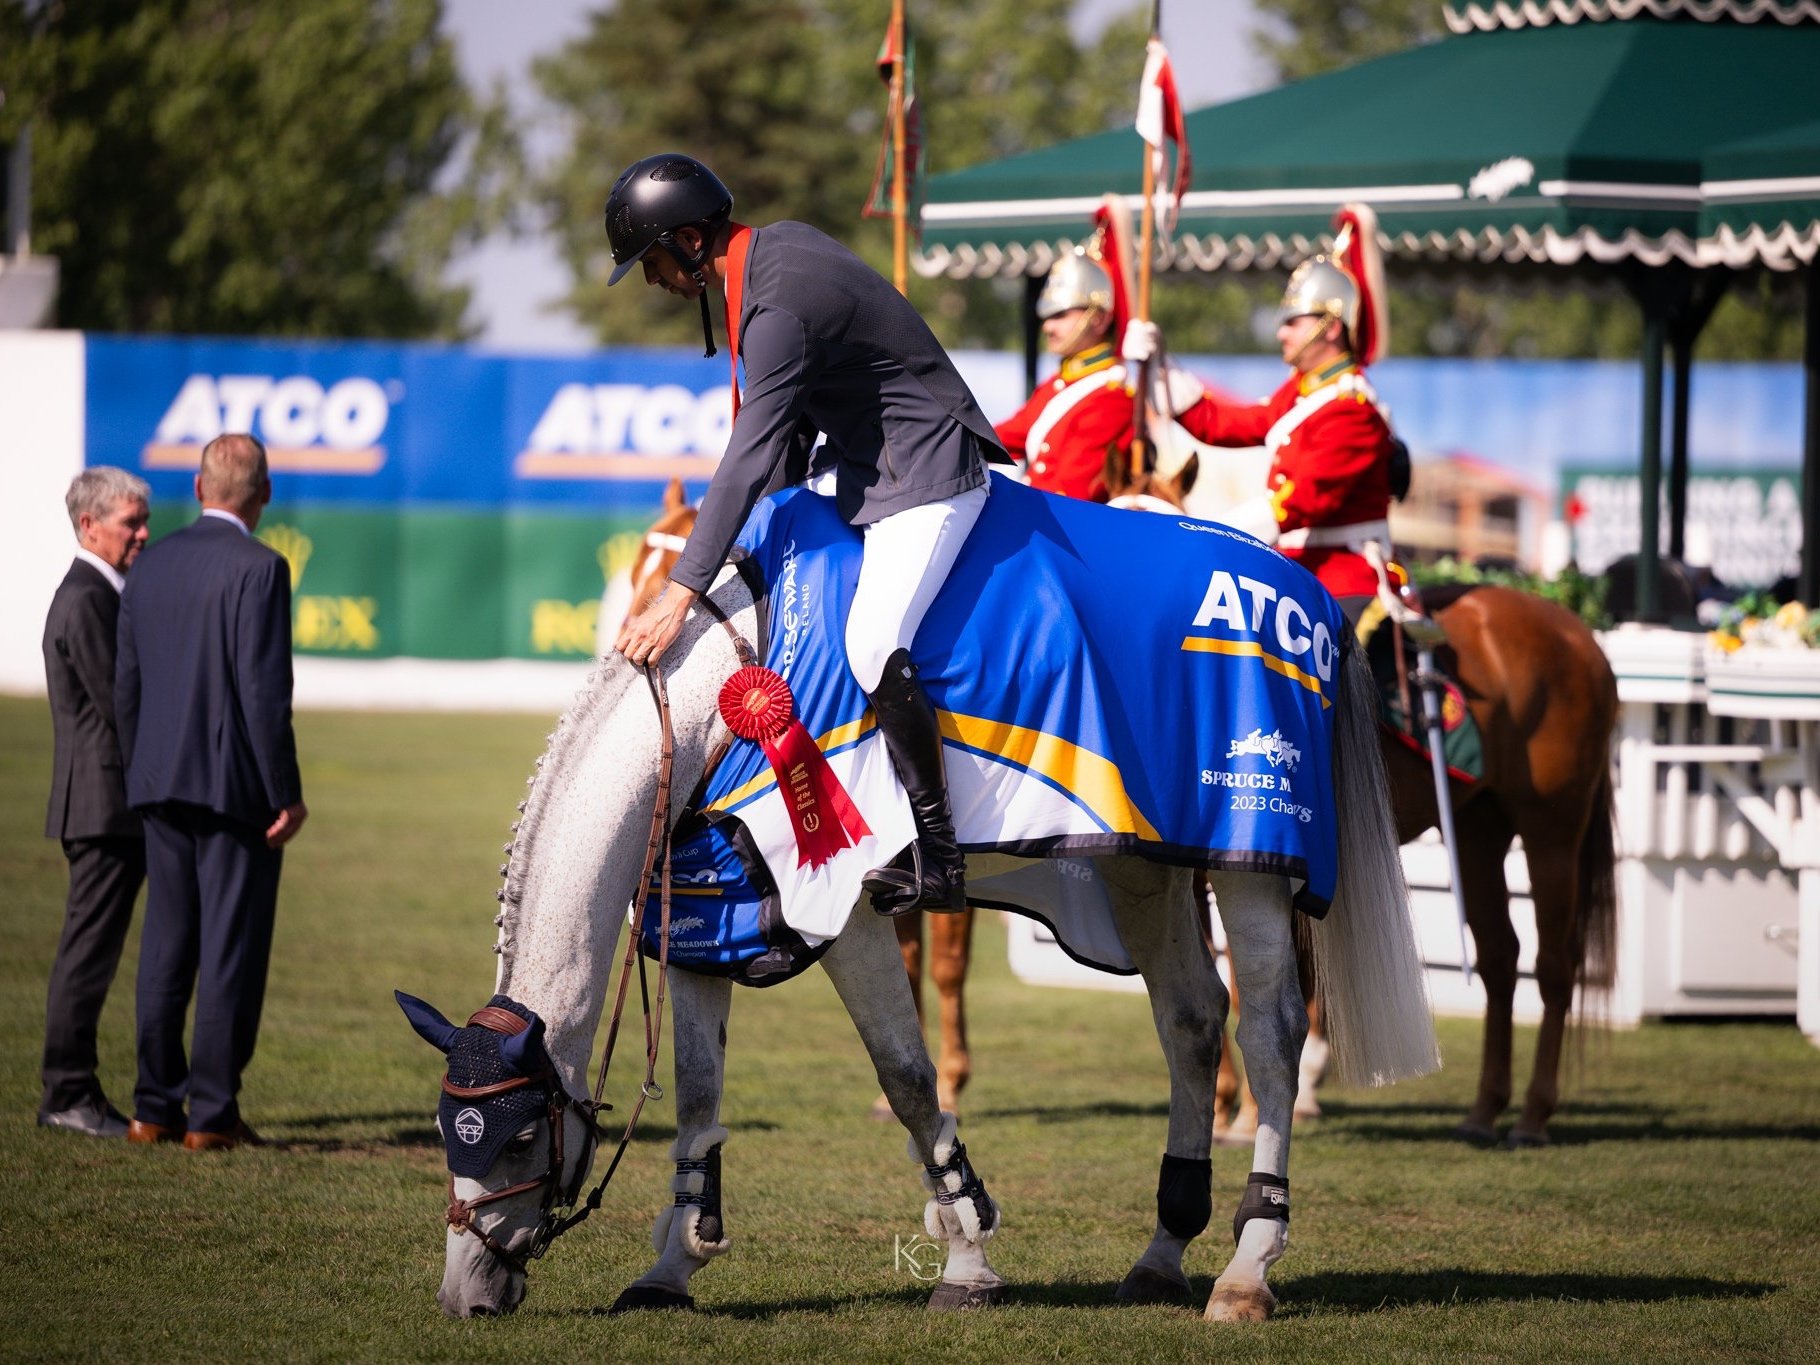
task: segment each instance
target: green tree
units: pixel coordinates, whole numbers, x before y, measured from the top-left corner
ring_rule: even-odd
[[[1252,33],[1252,47],[1271,64],[1279,82],[1291,82],[1403,50],[1446,33],[1441,0],[1254,0],[1255,9],[1267,20]]]
[[[34,156],[34,248],[60,259],[59,323],[90,330],[332,336],[461,336],[468,291],[441,282],[451,253],[498,221],[497,200],[514,140],[498,98],[483,108],[460,83],[438,0],[316,0],[296,5],[224,0],[0,0],[0,142],[30,126]]]
[[[1415,355],[1634,358],[1641,345],[1641,314],[1633,300],[1598,277],[1551,270],[1512,277],[1513,272],[1492,272],[1462,284],[1457,274],[1411,280],[1393,276],[1393,340],[1398,353]],[[1253,45],[1282,82],[1301,80],[1445,36],[1441,0],[1254,0],[1264,22],[1252,34]],[[1697,345],[1701,359],[1797,359],[1801,352],[1800,277],[1757,273],[1740,278],[1715,310]]]
[[[684,150],[716,168],[736,194],[736,215],[755,224],[787,217],[812,223],[847,243],[884,274],[890,270],[891,224],[861,217],[885,114],[885,91],[873,65],[889,11],[879,0],[622,0],[592,17],[587,32],[533,69],[566,133],[566,149],[537,181],[535,196],[557,234],[574,281],[562,305],[608,342],[688,342],[699,335],[696,313],[631,282],[607,292],[607,247],[601,217],[606,194],[621,167],[659,150]],[[910,6],[930,171],[958,168],[1099,130],[1130,115],[1142,62],[1148,9],[1138,5],[1090,43],[1078,43],[1068,27],[1073,0],[915,0]],[[1018,336],[1017,285],[923,280],[912,275],[910,295],[948,345],[1005,346]]]

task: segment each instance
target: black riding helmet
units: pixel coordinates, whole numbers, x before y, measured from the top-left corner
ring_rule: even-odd
[[[616,284],[655,246],[662,246],[682,269],[690,273],[703,288],[701,302],[707,355],[715,354],[702,267],[717,235],[730,218],[733,196],[721,180],[704,164],[682,153],[664,153],[642,159],[625,170],[616,181],[605,204],[605,225],[615,266],[607,283]],[[674,234],[685,226],[698,229],[703,239],[700,251],[686,252]]]

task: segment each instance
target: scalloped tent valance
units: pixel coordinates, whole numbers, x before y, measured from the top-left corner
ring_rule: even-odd
[[[1676,232],[1653,238],[1630,230],[1611,238],[1588,229],[1564,234],[1550,226],[1533,233],[1521,226],[1476,232],[1380,234],[1380,246],[1390,259],[1414,263],[1498,265],[1609,265],[1630,260],[1655,268],[1677,262],[1698,269],[1743,269],[1764,264],[1785,271],[1820,260],[1820,222],[1797,227],[1784,223],[1770,232],[1754,226],[1740,232],[1722,226],[1711,238],[1693,239]],[[1182,234],[1158,253],[1159,268],[1185,271],[1250,270],[1289,270],[1309,256],[1332,248],[1332,235],[1263,235]],[[1077,243],[1063,237],[1054,243],[927,247],[915,264],[924,277],[975,278],[1041,276]]]
[[[1389,258],[1451,266],[1632,261],[1706,268],[1798,269],[1820,256],[1820,135],[1811,74],[1820,70],[1820,23],[1669,22],[1650,18],[1624,23],[1557,23],[1455,37],[1195,113],[1187,118],[1196,166],[1175,249],[1160,259],[1175,270],[1283,269],[1327,244],[1332,211],[1342,202],[1362,199],[1375,207]],[[1102,193],[1117,191],[1139,206],[1140,146],[1134,132],[1122,129],[937,177],[928,185],[919,272],[956,277],[1035,275],[1083,235]],[[1729,0],[1735,9],[1791,14],[1820,6],[1820,1]],[[1717,8],[1706,0],[1607,0],[1605,11],[1652,4],[1687,13]],[[1598,10],[1600,0],[1555,0],[1567,9]]]
[[[1820,23],[1820,4],[1813,0],[1518,0],[1518,4],[1496,0],[1492,3],[1445,4],[1444,13],[1448,27],[1456,34],[1586,22],[1622,21],[1637,18],[1689,18],[1702,22],[1777,23],[1786,25]]]

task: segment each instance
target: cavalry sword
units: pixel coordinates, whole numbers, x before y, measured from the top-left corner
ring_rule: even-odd
[[[1461,947],[1461,966],[1465,983],[1472,984],[1473,975],[1468,922],[1464,899],[1449,780],[1444,754],[1444,730],[1441,696],[1445,680],[1435,663],[1435,648],[1447,638],[1438,623],[1406,603],[1391,582],[1384,547],[1375,540],[1368,540],[1359,548],[1378,576],[1378,599],[1388,617],[1405,632],[1418,651],[1416,681],[1422,700],[1431,766],[1436,792],[1438,821],[1448,861],[1451,891],[1456,911]]]
[[[1435,665],[1434,642],[1424,630],[1411,633],[1418,647],[1416,680],[1422,700],[1431,766],[1435,784],[1439,825],[1448,861],[1450,884],[1458,921],[1464,981],[1470,986],[1473,978],[1467,919],[1449,779],[1444,752],[1444,729],[1442,705],[1443,676]]]

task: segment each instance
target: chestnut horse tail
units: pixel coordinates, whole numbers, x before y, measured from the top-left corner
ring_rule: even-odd
[[[1581,989],[1582,1007],[1588,992],[1606,992],[1613,986],[1616,966],[1616,934],[1617,908],[1612,780],[1608,766],[1602,774],[1579,851],[1575,959],[1579,964],[1577,984]]]
[[[1335,706],[1333,768],[1338,830],[1338,886],[1328,914],[1317,922],[1298,915],[1299,939],[1306,943],[1315,993],[1323,1000],[1334,1065],[1340,1076],[1356,1083],[1383,1084],[1437,1070],[1440,1062],[1379,745],[1376,691],[1362,648],[1346,648]]]

